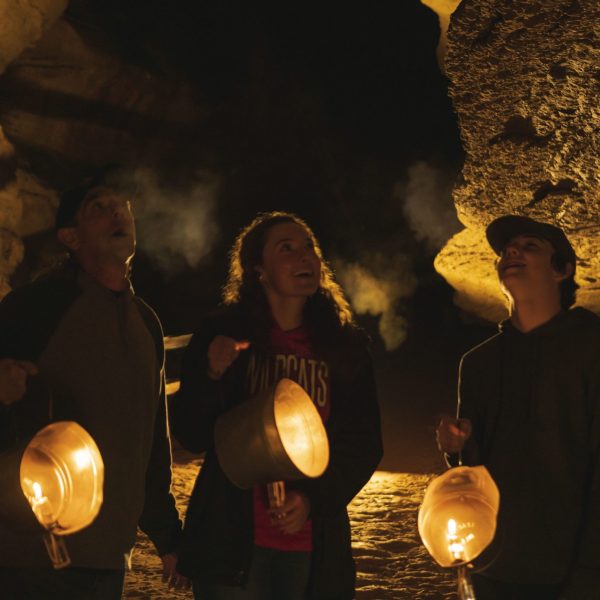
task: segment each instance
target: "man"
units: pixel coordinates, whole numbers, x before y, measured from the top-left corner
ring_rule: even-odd
[[[150,536],[162,558],[165,579],[172,585],[186,584],[175,571],[177,545],[181,527],[171,490],[171,458],[166,417],[163,340],[161,326],[154,312],[133,293],[129,280],[130,266],[136,243],[134,222],[129,198],[110,179],[110,170],[62,195],[56,218],[56,237],[69,251],[70,259],[64,268],[9,294],[0,304],[0,535],[0,597],[33,599],[56,598],[109,600],[122,598],[125,565],[133,546],[138,526]],[[66,538],[72,567],[54,571],[45,552],[41,530],[19,487],[18,469],[20,456],[29,439],[49,421],[75,420],[91,434],[100,449],[105,465],[104,501],[97,519],[87,528]]]
[[[487,239],[499,258],[496,266],[501,286],[509,302],[510,318],[500,324],[500,332],[463,356],[460,369],[458,419],[443,418],[437,430],[439,448],[448,454],[450,464],[456,464],[460,452],[466,465],[485,464],[500,489],[500,507],[496,538],[480,562],[481,572],[473,577],[478,600],[499,599],[598,600],[600,596],[600,318],[583,308],[574,308],[576,255],[561,229],[520,216],[504,216],[493,221],[487,228]]]

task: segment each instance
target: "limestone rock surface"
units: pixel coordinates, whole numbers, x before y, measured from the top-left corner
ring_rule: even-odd
[[[453,194],[458,216],[467,229],[453,238],[436,258],[436,268],[457,289],[457,304],[491,320],[503,313],[503,301],[492,270],[493,256],[485,243],[484,228],[491,220],[504,214],[522,214],[563,227],[578,254],[578,303],[600,313],[600,123],[600,45],[599,41],[600,5],[596,0],[559,0],[506,2],[502,0],[463,0],[451,17],[445,70],[451,81],[451,96],[458,116],[466,157],[461,179]]]
[[[36,43],[45,31],[61,14],[67,6],[69,0],[0,0],[0,73],[2,73],[8,64],[18,57],[24,49]]]

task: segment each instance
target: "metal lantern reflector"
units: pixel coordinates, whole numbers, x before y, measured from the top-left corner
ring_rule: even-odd
[[[237,486],[246,489],[260,483],[318,477],[325,471],[329,461],[329,447],[327,435],[320,416],[310,397],[301,386],[289,379],[282,379],[277,383],[251,399],[235,407],[219,418],[215,427],[215,445],[218,458],[225,475]]]
[[[426,491],[424,499],[419,511],[418,528],[423,543],[436,562],[443,567],[465,565],[475,559],[493,540],[496,529],[496,522],[500,499],[498,488],[487,470],[484,466],[470,467],[461,466],[450,469],[432,481]]]
[[[88,432],[75,422],[69,421],[52,423],[39,431],[28,445],[22,458],[20,469],[20,478],[22,490],[38,520],[44,528],[58,535],[66,535],[79,531],[93,522],[99,512],[103,499],[104,464],[99,449]]]

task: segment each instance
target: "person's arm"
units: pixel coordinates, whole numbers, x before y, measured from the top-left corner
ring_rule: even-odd
[[[330,448],[330,461],[325,473],[316,479],[303,480],[294,484],[295,488],[305,493],[309,499],[311,516],[334,514],[345,508],[368,481],[375,470],[383,454],[379,408],[371,359],[366,350],[360,366],[352,380],[344,383],[332,398],[332,403],[338,403],[335,416],[335,421],[328,432]]]
[[[3,400],[0,404],[0,472],[2,483],[0,487],[0,520],[18,522],[21,527],[38,529],[38,525],[29,506],[22,493],[20,485],[20,462],[26,444],[35,431],[23,430],[18,425],[15,412],[28,387],[27,377],[37,371],[31,362],[23,361],[24,368],[16,358],[29,357],[24,353],[27,349],[24,343],[23,329],[26,324],[27,315],[24,309],[25,303],[19,300],[17,293],[12,292],[0,302],[0,385],[3,389],[1,395]]]
[[[467,355],[461,361],[459,368],[458,400],[455,418],[443,417],[437,431],[438,446],[444,453],[445,459],[449,467],[457,466],[461,460],[464,465],[476,465],[480,463],[479,448],[479,436],[481,435],[480,406],[477,400],[476,379]]]
[[[172,462],[166,407],[164,373],[162,374],[161,396],[155,420],[154,434],[149,461],[146,473],[145,498],[143,511],[139,521],[140,529],[146,533],[156,547],[159,557],[176,551],[181,530],[181,523],[171,490],[172,472],[171,468]]]
[[[180,390],[170,401],[170,417],[173,434],[183,447],[194,453],[204,452],[214,444],[214,428],[216,420],[229,407],[225,401],[225,388],[230,389],[230,384],[236,380],[234,365],[241,353],[247,351],[250,346],[249,341],[236,339],[222,334],[221,327],[212,323],[207,323],[201,330],[193,335],[185,354],[182,366]]]
[[[213,328],[207,327],[193,335],[184,355],[181,371],[180,388],[176,394],[169,399],[169,414],[171,430],[174,436],[181,445],[190,452],[199,453],[206,451],[213,443],[213,431],[216,420],[223,411],[221,395],[222,391],[222,382],[209,377],[208,347],[214,334]]]

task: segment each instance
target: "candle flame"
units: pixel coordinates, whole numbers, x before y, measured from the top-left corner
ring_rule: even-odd
[[[455,536],[456,535],[457,527],[456,521],[453,519],[449,519],[448,522],[448,532],[451,536]]]
[[[32,486],[33,488],[34,495],[36,500],[41,500],[42,496],[42,492],[41,485],[37,482],[33,482]]]

